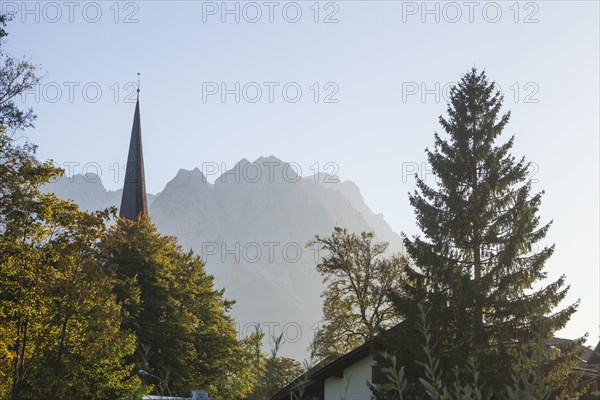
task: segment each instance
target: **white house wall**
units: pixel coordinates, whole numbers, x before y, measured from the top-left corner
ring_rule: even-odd
[[[371,400],[371,392],[365,382],[371,381],[372,371],[372,367],[375,363],[373,356],[369,356],[343,370],[343,378],[339,378],[331,377],[325,380],[324,391],[324,400]]]

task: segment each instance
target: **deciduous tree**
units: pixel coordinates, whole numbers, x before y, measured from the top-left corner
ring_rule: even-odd
[[[147,349],[142,366],[153,374],[165,378],[167,369],[171,378],[168,384],[171,393],[185,395],[194,389],[213,387],[219,391],[217,395],[231,386],[220,388],[219,382],[235,380],[235,373],[239,374],[239,358],[243,356],[243,349],[237,339],[234,324],[229,312],[233,302],[224,298],[224,291],[215,289],[213,276],[207,274],[202,260],[191,252],[185,252],[177,243],[174,237],[161,235],[147,216],[140,216],[136,222],[121,218],[110,229],[102,243],[103,265],[106,270],[116,274],[120,281],[115,290],[126,313],[123,327],[135,332],[140,346],[139,350]]]
[[[399,290],[403,278],[404,258],[396,255],[386,256],[387,242],[375,242],[374,232],[364,232],[360,234],[351,233],[337,226],[331,236],[325,238],[318,236],[309,244],[327,252],[316,267],[321,274],[326,288],[322,295],[323,299],[323,326],[316,332],[314,345],[316,358],[321,361],[330,361],[373,338],[383,329],[389,328],[400,321],[388,298],[388,293]]]
[[[121,330],[121,308],[112,292],[114,281],[98,264],[96,246],[105,229],[108,212],[85,213],[72,203],[41,192],[42,186],[63,173],[49,162],[39,162],[35,156],[36,147],[23,137],[16,137],[15,132],[31,127],[35,117],[32,110],[24,111],[19,109],[13,99],[38,81],[34,67],[28,62],[14,60],[0,48],[0,346],[0,397],[14,399],[41,399],[54,398],[69,399],[140,398],[144,393],[140,379],[133,374],[133,365],[124,364],[124,357],[134,353],[136,337],[130,332]],[[7,35],[4,29],[5,17],[0,15],[0,41]]]

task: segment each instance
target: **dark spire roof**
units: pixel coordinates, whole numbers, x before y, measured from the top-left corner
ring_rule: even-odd
[[[145,181],[143,157],[139,103],[139,88],[136,104],[127,163],[120,212],[120,216],[132,220],[136,220],[139,214],[147,214],[147,203]]]

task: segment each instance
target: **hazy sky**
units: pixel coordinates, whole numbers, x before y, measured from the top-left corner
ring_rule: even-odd
[[[231,168],[239,159],[273,155],[299,166],[303,175],[334,172],[357,183],[373,212],[381,213],[397,232],[418,233],[406,193],[415,187],[410,172],[428,173],[423,167],[425,147],[432,147],[439,115],[445,112],[444,88],[473,66],[484,68],[505,92],[505,110],[513,111],[506,135],[517,135],[513,154],[534,162],[535,190],[546,190],[541,211],[542,221],[555,220],[546,243],[556,243],[556,252],[548,265],[549,280],[565,273],[571,287],[569,302],[581,297],[581,308],[561,335],[572,338],[589,331],[591,344],[599,339],[599,3],[563,1],[531,2],[428,2],[374,1],[225,2],[173,1],[28,2],[0,1],[0,11],[17,11],[5,49],[14,55],[31,57],[46,73],[43,86],[28,94],[23,102],[33,106],[39,117],[36,130],[27,134],[39,147],[40,159],[50,158],[77,173],[100,171],[106,188],[120,188],[123,174],[114,175],[125,163],[134,107],[131,101],[137,72],[142,72],[141,109],[148,192],[158,193],[180,168]]]

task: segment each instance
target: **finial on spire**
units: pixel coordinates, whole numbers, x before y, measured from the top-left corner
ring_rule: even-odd
[[[138,72],[137,75],[138,75],[137,86],[137,93],[141,92],[140,91],[140,77],[141,73]]]
[[[120,216],[135,221],[140,214],[148,214],[146,193],[142,143],[139,97],[139,79],[138,82],[138,100],[136,103],[128,155],[120,209]]]

